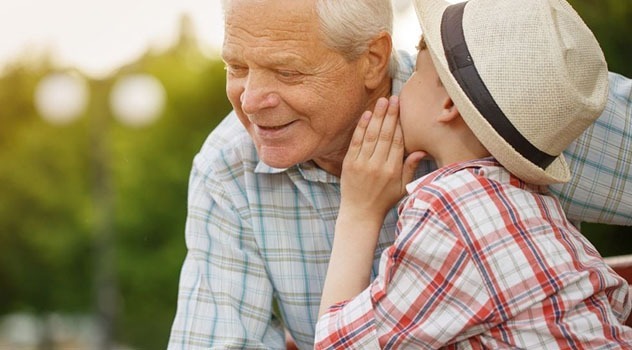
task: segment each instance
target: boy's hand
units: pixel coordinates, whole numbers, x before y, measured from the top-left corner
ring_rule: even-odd
[[[335,228],[333,245],[328,270],[323,289],[319,315],[325,314],[330,305],[350,298],[356,295],[369,285],[376,244],[385,215],[405,193],[405,185],[411,181],[419,161],[426,155],[422,152],[414,152],[404,161],[404,145],[402,131],[398,121],[398,97],[391,97],[390,101],[385,98],[378,99],[374,112],[365,112],[361,118],[355,131],[343,163],[341,182],[341,205]]]
[[[402,131],[398,119],[399,100],[395,95],[388,100],[382,97],[377,101],[374,112],[367,111],[362,116],[353,135],[348,151],[343,162],[341,181],[342,200],[341,205],[341,214],[351,214],[354,218],[375,219],[382,221],[389,209],[393,207],[405,194],[405,185],[412,180],[419,161],[425,156],[425,152],[413,152],[404,162],[404,141]]]

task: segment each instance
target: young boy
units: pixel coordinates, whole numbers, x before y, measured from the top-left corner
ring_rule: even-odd
[[[365,112],[358,125],[343,165],[341,204],[316,332],[316,348],[365,349],[380,348],[449,349],[609,349],[632,348],[632,329],[622,324],[632,309],[627,282],[609,268],[592,245],[567,220],[556,199],[548,194],[546,184],[567,181],[571,175],[561,153],[603,110],[607,94],[607,67],[597,41],[571,7],[562,0],[476,0],[452,5],[441,0],[415,0],[424,38],[420,41],[416,72],[402,89],[399,102],[401,129],[397,122],[398,98],[378,100],[374,112]],[[404,194],[404,184],[411,180],[415,164],[424,152],[431,155],[440,169],[405,186],[409,196],[400,204],[397,237],[394,245],[383,252],[377,277],[369,284],[376,241],[384,214]],[[405,150],[409,155],[402,165]]]

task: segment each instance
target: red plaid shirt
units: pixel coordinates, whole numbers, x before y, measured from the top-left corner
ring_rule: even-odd
[[[316,332],[316,349],[371,349],[375,348],[448,349],[501,349],[514,348],[537,349],[632,349],[632,329],[621,325],[632,307],[627,283],[607,266],[593,246],[569,223],[555,198],[544,193],[546,188],[526,184],[513,176],[492,159],[488,158],[442,168],[408,185],[409,197],[401,204],[397,240],[382,255],[379,274],[367,289],[353,299],[333,306],[318,322]]]

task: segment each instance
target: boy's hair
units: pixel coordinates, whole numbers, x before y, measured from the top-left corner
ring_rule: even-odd
[[[420,37],[419,43],[417,44],[416,48],[418,51],[422,51],[427,49],[427,47],[423,33]]]
[[[419,53],[420,52],[427,49],[427,45],[424,38],[423,33],[420,37],[420,39],[416,47]],[[440,77],[438,77],[437,80],[437,86],[439,86],[443,87],[443,82],[442,82]]]

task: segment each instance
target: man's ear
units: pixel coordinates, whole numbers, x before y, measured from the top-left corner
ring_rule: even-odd
[[[391,36],[387,33],[383,32],[370,43],[364,58],[366,63],[365,80],[365,84],[368,89],[377,89],[383,81],[389,77],[389,67],[392,51],[392,41]]]
[[[446,95],[442,102],[442,107],[441,112],[437,119],[440,122],[448,123],[455,120],[456,118],[460,116],[460,112],[459,112],[457,107],[449,96]]]

